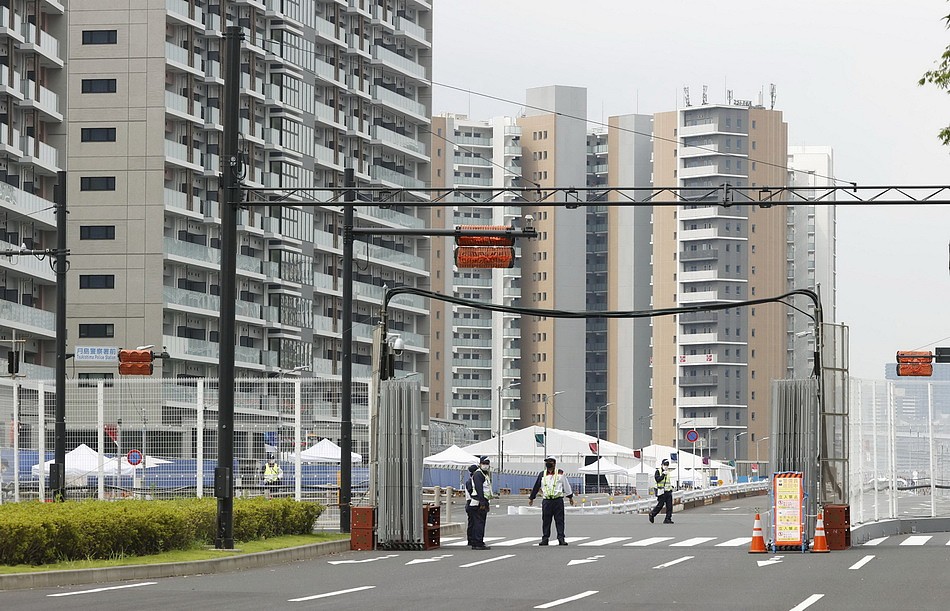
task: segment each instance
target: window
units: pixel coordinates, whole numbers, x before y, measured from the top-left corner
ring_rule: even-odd
[[[115,226],[109,226],[80,226],[80,240],[115,240]]]
[[[78,373],[78,378],[80,381],[78,385],[81,388],[94,388],[99,380],[103,380],[105,388],[112,388],[114,384],[113,385],[114,373],[90,373]]]
[[[94,324],[79,324],[79,338],[110,338],[114,337],[114,324],[99,323]]]
[[[80,191],[115,191],[115,176],[101,176],[99,177],[80,177]]]
[[[115,288],[115,276],[111,274],[100,274],[98,275],[80,275],[80,289],[111,289]]]
[[[84,30],[82,33],[82,44],[85,45],[89,44],[93,45],[98,44],[117,44],[117,30]]]
[[[116,142],[116,128],[81,128],[81,142]]]
[[[116,79],[82,79],[82,93],[116,93],[117,89],[116,84]]]

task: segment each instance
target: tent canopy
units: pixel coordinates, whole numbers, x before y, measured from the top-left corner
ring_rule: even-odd
[[[341,461],[341,455],[342,451],[340,447],[329,439],[324,438],[314,445],[306,449],[301,452],[301,460],[307,462],[338,463]],[[355,452],[351,452],[351,459],[353,463],[362,463],[362,455]]]
[[[466,467],[474,464],[478,464],[479,458],[458,447],[457,445],[453,445],[441,452],[425,458],[422,462],[426,465],[444,465],[461,466]]]
[[[65,454],[65,476],[72,480],[86,476],[98,474],[99,464],[99,454],[84,443]],[[135,469],[125,461],[120,463],[113,457],[103,456],[103,469],[105,475],[115,475],[117,472],[122,475],[131,475]],[[55,459],[44,462],[42,466],[43,474],[48,475]],[[31,472],[35,476],[40,476],[41,465],[37,464],[32,466]]]
[[[623,475],[629,475],[629,469],[620,466],[605,457],[601,457],[599,460],[578,469],[581,473],[608,475],[616,474]]]

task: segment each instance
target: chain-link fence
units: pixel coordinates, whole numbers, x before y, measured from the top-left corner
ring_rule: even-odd
[[[852,379],[850,393],[851,402],[850,425],[850,501],[852,523],[859,523],[891,518],[950,516],[950,382],[905,379],[882,381]]]
[[[67,498],[163,498],[212,495],[217,453],[218,380],[122,379],[114,380],[68,380],[66,386],[66,474]],[[340,382],[309,378],[276,377],[236,380],[234,414],[234,466],[236,496],[277,495],[316,500],[330,507],[321,519],[332,521],[338,512],[341,417]],[[49,465],[53,462],[55,385],[51,382],[1,380],[0,385],[0,424],[4,434],[0,446],[2,502],[49,498]],[[352,484],[354,503],[367,491],[369,484],[369,440],[367,384],[356,382],[353,389],[352,428],[353,451]],[[275,464],[266,469],[270,458]]]

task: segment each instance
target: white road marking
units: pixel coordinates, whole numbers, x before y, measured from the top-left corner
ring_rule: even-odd
[[[656,569],[660,569],[669,567],[677,564],[694,558],[694,556],[686,556],[654,567],[652,568]]]
[[[781,563],[784,556],[774,556],[767,560],[761,561],[757,561],[757,566],[761,567]]]
[[[699,545],[699,544],[714,540],[717,538],[715,537],[696,537],[682,541],[675,543],[669,545],[672,547],[689,547]]]
[[[598,593],[598,591],[587,591],[570,597],[561,599],[533,607],[536,609],[547,609],[569,602],[581,599],[592,595]]]
[[[515,557],[515,554],[508,554],[500,556],[494,558],[483,560],[461,565],[459,568],[467,568],[483,564],[485,564],[509,558]]]
[[[600,559],[606,557],[603,555],[597,555],[589,557],[585,559],[571,560],[568,564],[568,566],[571,566],[579,564],[584,564],[588,563],[595,562]]]
[[[448,542],[457,541],[463,538],[461,537],[456,537],[452,536],[454,537],[440,537],[440,542]]]
[[[415,559],[410,561],[406,563],[407,566],[416,564],[436,562],[446,558],[453,557],[450,553],[429,558],[425,558]]]
[[[601,539],[580,544],[580,546],[601,546],[619,542],[627,540],[632,537],[606,537],[608,538]]]
[[[933,537],[929,535],[917,535],[915,536],[910,536],[905,540],[900,543],[901,546],[921,546],[927,543]]]
[[[825,595],[822,594],[813,594],[798,605],[792,608],[790,611],[802,611],[810,606],[819,600]]]
[[[889,537],[879,537],[881,538],[876,538],[868,541],[863,544],[865,546],[876,546],[884,541]]]
[[[867,555],[859,561],[853,565],[848,568],[851,570],[857,570],[861,568],[875,557],[874,555]]]
[[[751,543],[752,537],[739,537],[714,545],[720,547],[738,547],[747,544]]]
[[[540,541],[539,537],[536,536],[532,537],[526,537],[502,541],[492,544],[497,547],[511,546],[518,545],[526,543],[536,543]]]
[[[366,559],[358,560],[350,560],[328,561],[328,564],[334,565],[341,564],[350,564],[367,563],[391,558],[398,557],[398,554],[391,554],[385,556]]]
[[[629,543],[625,543],[624,546],[632,546],[643,547],[651,545],[665,541],[674,539],[672,537],[653,537],[649,538],[636,541]]]
[[[565,541],[569,543],[574,543],[579,541],[583,541],[590,538],[585,536],[583,537],[578,536],[580,537],[567,537],[566,536]]]
[[[330,597],[350,593],[371,589],[375,588],[377,586],[362,586],[354,588],[310,596],[293,599],[289,599],[288,602],[301,602]]]
[[[728,507],[724,508],[721,508],[721,511],[734,511],[740,509],[740,507]]]
[[[105,591],[125,589],[150,585],[154,585],[158,582],[142,582],[140,583],[98,588],[87,590],[54,594],[46,595],[49,597],[61,597],[81,594],[96,593]]]
[[[504,537],[484,537],[483,540],[486,544],[487,543],[504,539]],[[446,545],[448,546],[467,546],[469,545],[467,541],[457,541],[459,542],[453,542]]]

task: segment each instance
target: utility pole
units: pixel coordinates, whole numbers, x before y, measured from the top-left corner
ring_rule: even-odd
[[[240,89],[240,49],[244,34],[240,26],[228,26],[225,35],[225,54],[223,104],[223,167],[221,177],[224,189],[224,195],[220,209],[221,223],[221,272],[218,405],[218,449],[214,483],[217,502],[217,526],[215,542],[215,549],[234,549],[233,528],[234,400],[236,275],[237,207],[241,201],[240,166],[238,143]]]
[[[56,285],[57,289],[56,300],[56,378],[55,383],[56,389],[54,411],[54,462],[50,470],[50,483],[54,500],[66,500],[65,464],[66,446],[65,398],[66,390],[66,336],[67,332],[66,299],[67,247],[66,172],[61,170],[56,177],[58,181],[55,192],[55,198],[57,222],[57,245],[55,263]]]
[[[352,277],[354,238],[353,230],[354,220],[354,203],[356,199],[355,184],[355,170],[347,167],[344,171],[344,183],[343,230],[342,311],[341,392],[341,430],[340,445],[341,449],[339,510],[340,514],[340,533],[350,533],[350,515],[352,468],[352,357],[352,312],[353,290]]]

